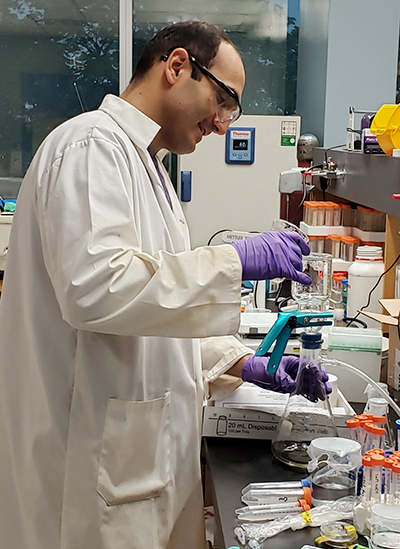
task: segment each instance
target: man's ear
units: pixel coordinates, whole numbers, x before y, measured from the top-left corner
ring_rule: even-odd
[[[188,52],[183,48],[175,48],[170,54],[165,64],[164,74],[169,84],[174,84],[180,77],[183,71],[188,68],[191,70],[191,64],[189,59]]]

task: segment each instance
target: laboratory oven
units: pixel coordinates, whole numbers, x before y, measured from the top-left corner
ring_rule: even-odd
[[[242,117],[232,125],[224,138],[213,133],[203,139],[192,154],[180,156],[178,160],[178,191],[189,227],[193,247],[206,245],[214,234],[224,229],[247,232],[254,231],[262,232],[271,228],[273,220],[279,217],[280,207],[280,196],[278,191],[279,173],[297,166],[297,143],[300,132],[300,118],[296,116],[242,116]],[[212,244],[219,244],[223,242],[224,232],[213,237]]]

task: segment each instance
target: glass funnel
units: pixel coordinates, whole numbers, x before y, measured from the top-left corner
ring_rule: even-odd
[[[319,437],[333,437],[338,436],[331,409],[321,377],[320,352],[322,341],[321,333],[309,333],[303,332],[300,337],[301,348],[300,353],[300,361],[295,386],[289,397],[283,414],[278,425],[275,438],[272,443],[272,451],[275,457],[284,463],[296,469],[306,469],[310,458],[307,450],[312,440]]]
[[[282,219],[275,219],[273,222],[270,230],[274,232],[290,232],[299,234],[308,245],[309,239],[307,235],[298,227],[294,224],[286,220]],[[279,284],[285,280],[284,278],[276,278],[270,281]]]
[[[303,272],[309,276],[312,281],[310,285],[304,285],[298,282],[292,282],[292,296],[298,304],[299,311],[315,312],[319,312],[327,310],[329,306],[329,299],[331,291],[332,261],[332,255],[324,253],[313,253],[308,256],[303,256]]]
[[[275,219],[273,222],[270,231],[289,232],[295,232],[301,236],[306,243],[308,243],[309,239],[306,233],[305,233],[298,227],[294,224],[286,220],[282,219]]]

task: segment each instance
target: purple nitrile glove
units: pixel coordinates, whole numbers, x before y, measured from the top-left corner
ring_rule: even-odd
[[[319,400],[325,400],[325,397],[332,392],[332,388],[328,381],[329,378],[327,372],[323,369],[320,370],[316,364],[313,363],[309,363],[300,370],[300,374],[296,379],[296,386],[292,394],[302,395],[312,402],[316,403]]]
[[[274,232],[265,232],[245,240],[236,241],[232,243],[239,255],[242,265],[242,280],[265,280],[277,278],[286,278],[308,286],[312,280],[302,272],[302,255],[310,255],[310,248],[301,236],[294,232]]]
[[[324,369],[319,372],[317,365],[312,365],[313,369],[309,369],[306,375],[302,377],[301,383],[295,383],[299,365],[299,358],[291,355],[282,357],[278,368],[275,374],[268,374],[267,367],[269,358],[260,356],[252,355],[245,361],[242,371],[242,381],[251,382],[262,388],[271,390],[282,393],[292,393],[301,394],[315,403],[318,399],[325,400],[325,394],[331,394],[332,388],[328,382],[328,375]]]

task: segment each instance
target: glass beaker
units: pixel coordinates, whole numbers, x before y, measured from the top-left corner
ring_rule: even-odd
[[[306,469],[310,458],[307,451],[313,438],[326,436],[333,437],[337,436],[337,431],[329,402],[326,396],[325,386],[321,379],[320,352],[322,341],[321,333],[309,333],[303,332],[300,337],[300,361],[295,386],[289,397],[283,414],[278,425],[275,438],[272,443],[272,451],[275,457],[284,463],[296,469]],[[315,402],[311,402],[305,395],[315,395]]]
[[[304,285],[298,282],[292,282],[292,296],[298,304],[299,311],[316,312],[326,311],[329,307],[329,300],[331,289],[332,255],[330,254],[313,252],[308,256],[303,256],[303,272],[307,274],[312,280],[311,285]]]
[[[314,506],[322,505],[346,496],[355,495],[356,489],[357,474],[362,462],[361,453],[361,445],[357,441],[339,437],[324,437],[315,439],[309,444],[308,452],[310,459],[308,466],[308,470],[311,474],[311,488],[312,502]]]
[[[400,526],[399,505],[392,505],[381,503],[379,503],[372,506],[370,519],[371,530],[370,547],[373,549],[400,549]]]

